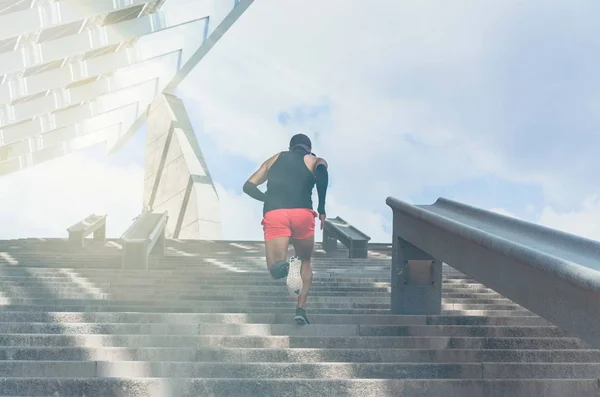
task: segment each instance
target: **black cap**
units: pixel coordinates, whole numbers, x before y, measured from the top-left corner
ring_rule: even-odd
[[[312,148],[312,144],[310,139],[307,135],[300,133],[298,133],[291,138],[289,145],[290,149],[292,149],[298,146],[302,147],[303,148],[308,152],[310,152]]]

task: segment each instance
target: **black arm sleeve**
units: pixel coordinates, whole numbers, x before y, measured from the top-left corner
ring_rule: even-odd
[[[320,163],[316,168],[315,173],[316,181],[316,185],[318,196],[319,202],[317,212],[321,215],[326,214],[325,209],[326,194],[328,185],[328,171],[326,166]]]
[[[258,189],[257,185],[249,181],[248,181],[244,184],[243,189],[244,193],[257,200],[263,202],[265,201],[265,193]]]

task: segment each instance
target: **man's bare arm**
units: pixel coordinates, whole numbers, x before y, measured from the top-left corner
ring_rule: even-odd
[[[264,162],[250,177],[245,183],[243,187],[243,191],[251,197],[259,201],[264,202],[265,198],[265,193],[258,189],[258,186],[266,182],[267,181],[268,173],[270,167],[277,157],[278,153]]]

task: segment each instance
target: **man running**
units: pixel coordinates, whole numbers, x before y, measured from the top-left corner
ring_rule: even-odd
[[[266,160],[244,185],[243,191],[251,197],[264,203],[262,224],[265,238],[267,267],[273,278],[280,279],[287,276],[288,291],[293,295],[298,295],[295,322],[300,325],[309,324],[305,310],[309,290],[311,286],[313,274],[310,262],[314,243],[315,218],[318,214],[313,211],[312,190],[316,183],[319,202],[317,210],[322,229],[326,218],[325,207],[325,200],[328,183],[328,166],[325,160],[314,155],[310,138],[303,134],[296,134],[291,138],[288,151],[281,152]],[[296,255],[286,260],[291,237]],[[257,188],[266,181],[268,190],[264,193]]]

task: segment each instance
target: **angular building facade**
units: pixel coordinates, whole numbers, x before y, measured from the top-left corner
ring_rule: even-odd
[[[0,0],[0,176],[38,165],[94,145],[105,144],[108,153],[114,153],[147,121],[148,126],[143,206],[145,210],[169,213],[168,237],[213,239],[220,238],[218,197],[182,101],[173,94],[177,86],[251,4],[252,0]]]

